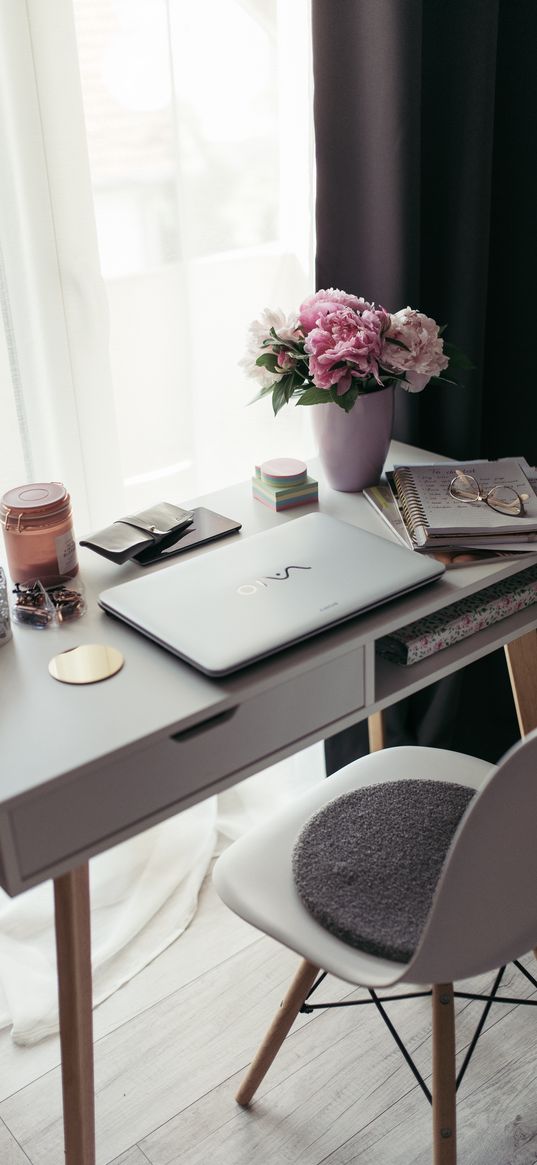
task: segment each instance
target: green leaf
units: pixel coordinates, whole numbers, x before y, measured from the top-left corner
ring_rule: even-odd
[[[270,384],[270,385],[263,387],[258,393],[252,400],[248,402],[249,405],[257,402],[273,392],[274,384]]]
[[[285,401],[287,404],[293,394],[300,389],[302,382],[302,378],[296,376],[293,371],[286,376],[282,378],[282,384],[284,389]]]
[[[255,362],[257,366],[263,367],[267,369],[272,373],[278,370],[277,357],[273,352],[267,352],[258,356]]]
[[[330,403],[331,397],[331,391],[320,389],[314,386],[311,386],[306,388],[297,401],[297,405],[312,405],[325,403]]]
[[[270,334],[271,339],[265,342],[271,343],[275,341],[285,349],[296,355],[303,356],[304,354],[304,349],[300,342],[287,339],[283,339],[279,337],[274,327],[271,327]]]
[[[387,343],[410,352],[410,348],[401,341],[391,337],[384,336],[384,341]]]
[[[438,376],[432,376],[428,383],[437,384],[441,385],[446,384],[457,387],[460,387],[460,383],[442,374]]]
[[[273,387],[272,400],[273,411],[275,416],[287,402],[285,393],[286,387],[284,382],[288,378],[284,378]]]
[[[349,413],[353,407],[359,394],[358,389],[353,386],[345,393],[338,396],[336,391],[334,398],[334,402],[347,413]]]
[[[380,391],[384,388],[392,386],[398,383],[406,384],[406,376],[402,373],[397,373],[385,368],[379,364],[379,367],[384,378],[381,385],[377,385],[376,388],[370,391]]]

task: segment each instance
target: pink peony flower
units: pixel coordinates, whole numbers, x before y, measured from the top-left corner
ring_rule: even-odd
[[[310,373],[317,388],[328,389],[337,384],[337,395],[347,392],[354,380],[372,376],[381,385],[378,363],[382,347],[382,334],[391,319],[384,310],[358,300],[359,308],[330,301],[331,307],[320,314],[316,324],[306,337],[305,349],[309,356]]]
[[[437,375],[448,366],[449,361],[443,352],[443,342],[439,334],[439,328],[434,320],[408,307],[392,315],[390,319],[390,324],[384,335],[380,360],[382,368],[405,375],[405,380],[401,385],[409,391],[414,392],[422,391],[432,375]],[[406,347],[400,347],[389,342],[390,339],[399,341]]]
[[[335,310],[341,306],[352,308],[360,312],[367,310],[374,310],[374,306],[363,299],[336,289],[330,288],[326,290],[321,290],[306,299],[302,304],[299,310],[299,324],[305,334],[309,333],[325,315]]]

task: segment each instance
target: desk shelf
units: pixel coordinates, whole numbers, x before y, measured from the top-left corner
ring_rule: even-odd
[[[393,703],[395,699],[401,699],[440,679],[490,653],[499,649],[522,634],[537,628],[537,603],[531,608],[527,608],[497,622],[422,660],[410,665],[400,665],[388,661],[377,652],[375,656],[375,700],[370,712],[377,711]]]

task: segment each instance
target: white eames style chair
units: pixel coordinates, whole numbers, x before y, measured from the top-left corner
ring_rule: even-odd
[[[389,1021],[388,1025],[432,1105],[434,1165],[456,1165],[456,1087],[465,1069],[501,980],[498,975],[457,1080],[455,1071],[454,982],[500,968],[529,951],[537,941],[537,729],[511,749],[498,766],[455,752],[418,747],[399,747],[377,752],[358,760],[319,784],[231,846],[217,861],[213,876],[221,898],[234,912],[303,957],[299,970],[237,1094],[238,1103],[247,1106],[274,1059],[299,1011],[318,983],[320,969],[354,985],[368,988],[377,1008],[384,1013],[375,991],[403,983],[432,985],[432,1001],[432,1097]],[[418,944],[408,962],[397,962],[368,953],[345,942],[325,928],[301,902],[293,876],[292,857],[297,838],[310,817],[343,794],[382,782],[411,780],[447,782],[477,789],[452,838]],[[385,848],[397,846],[397,835],[384,837]]]

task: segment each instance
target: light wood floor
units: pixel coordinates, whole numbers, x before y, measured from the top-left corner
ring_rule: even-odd
[[[430,1165],[430,1109],[384,1026],[370,1007],[332,1011],[299,1018],[249,1112],[235,1106],[233,1093],[297,963],[296,957],[258,934],[226,911],[207,884],[198,915],[185,935],[144,971],[95,1011],[98,1165],[328,1165]],[[537,1161],[537,1009],[496,1005],[459,1094],[459,1160],[462,1165],[534,1165]],[[31,1049],[16,1048],[6,1032],[0,1033],[0,1165],[63,1165],[58,1041],[52,1038]],[[390,1010],[426,1078],[430,1076],[429,1000],[413,1000]],[[457,1046],[461,1054],[471,1037],[481,1004],[458,1001]],[[502,993],[528,995],[532,987],[514,968]],[[330,980],[323,986],[324,998],[354,997],[347,985]],[[537,965],[530,956],[526,963],[532,971]]]

